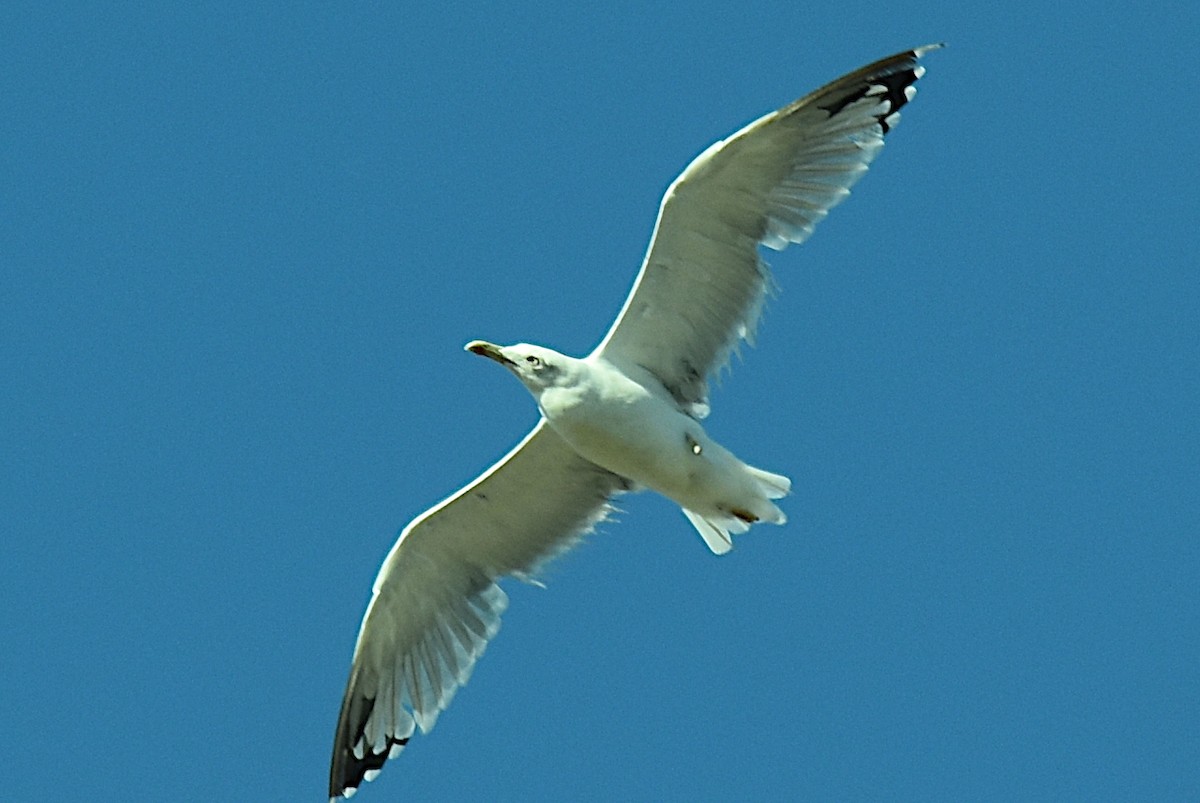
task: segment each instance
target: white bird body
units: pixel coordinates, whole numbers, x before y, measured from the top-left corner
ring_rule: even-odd
[[[330,798],[348,797],[402,751],[416,730],[430,731],[497,631],[508,598],[498,582],[509,575],[526,579],[609,515],[613,496],[645,486],[677,502],[714,553],[730,550],[732,537],[756,522],[784,523],[784,514],[772,501],[789,492],[789,479],[747,465],[707,435],[700,421],[709,413],[708,384],[742,340],[751,340],[772,277],[760,249],[778,250],[805,240],[832,207],[841,202],[881,149],[925,69],[918,62],[930,48],[917,48],[876,61],[760,118],[703,151],[670,185],[662,200],[652,239],[632,290],[612,327],[590,356],[580,359],[526,344],[502,347],[476,340],[466,348],[501,363],[519,377],[538,402],[543,418],[515,448],[472,482],[412,521],[400,534],[379,571],[360,630],[336,728],[329,786]]]
[[[549,426],[580,456],[619,476],[657,492],[679,504],[714,553],[723,554],[732,547],[731,533],[745,532],[752,522],[786,523],[786,515],[771,501],[790,492],[790,479],[751,467],[708,436],[700,422],[686,412],[652,373],[636,367],[627,374],[597,353],[580,360],[546,348],[521,344],[506,348],[475,340],[467,349],[508,365],[533,394]],[[535,356],[536,369],[525,361]]]

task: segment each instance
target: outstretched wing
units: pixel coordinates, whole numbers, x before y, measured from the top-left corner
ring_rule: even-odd
[[[707,379],[727,363],[731,351],[741,339],[751,340],[771,275],[759,252],[759,244],[777,250],[805,240],[828,211],[843,199],[881,149],[885,136],[899,120],[899,109],[915,96],[914,84],[924,72],[917,61],[936,45],[899,53],[859,69],[754,122],[701,153],[669,187],[663,199],[651,244],[633,289],[613,327],[593,353],[628,371],[638,365],[654,374],[680,403],[701,418],[707,413]]]
[[[541,563],[571,547],[579,537],[607,515],[610,495],[627,487],[624,480],[576,455],[542,420],[516,448],[471,484],[416,519],[404,529],[382,566],[362,624],[336,730],[330,780],[330,800],[351,795],[363,781],[373,779],[388,758],[398,755],[417,727],[427,733],[460,686],[466,683],[474,664],[497,629],[508,598],[495,581],[506,575],[528,576]]]

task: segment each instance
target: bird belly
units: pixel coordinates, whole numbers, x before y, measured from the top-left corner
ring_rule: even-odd
[[[744,464],[730,452],[711,439],[699,423],[660,398],[648,394],[615,400],[596,399],[580,403],[555,405],[553,398],[542,400],[548,423],[584,458],[612,472],[658,492],[686,508],[702,512],[746,508],[759,496]]]

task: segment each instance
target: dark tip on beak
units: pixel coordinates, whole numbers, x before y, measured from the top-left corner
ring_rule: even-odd
[[[513,365],[512,361],[507,358],[503,355],[499,346],[480,340],[475,340],[465,345],[465,350],[477,355],[486,357],[507,367]]]

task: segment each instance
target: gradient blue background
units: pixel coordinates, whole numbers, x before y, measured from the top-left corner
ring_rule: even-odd
[[[910,46],[947,39],[880,160],[807,245],[773,257],[780,286],[753,348],[717,393],[709,430],[748,460],[796,479],[786,529],[759,527],[722,560],[710,555],[674,506],[648,494],[624,500],[625,515],[549,570],[546,590],[513,584],[504,628],[433,733],[417,739],[358,800],[1195,799],[1200,795],[1200,284],[1195,234],[1199,202],[1196,3],[995,4],[914,1],[890,6],[779,2],[664,4],[292,4],[290,8],[6,3],[0,9],[0,618],[0,777],[6,798],[29,800],[323,800],[336,714],[371,581],[398,528],[504,453],[537,418],[532,402],[510,376],[460,350],[467,339],[535,340],[583,354],[601,337],[632,283],[665,185],[706,145],[754,118],[861,64]]]

